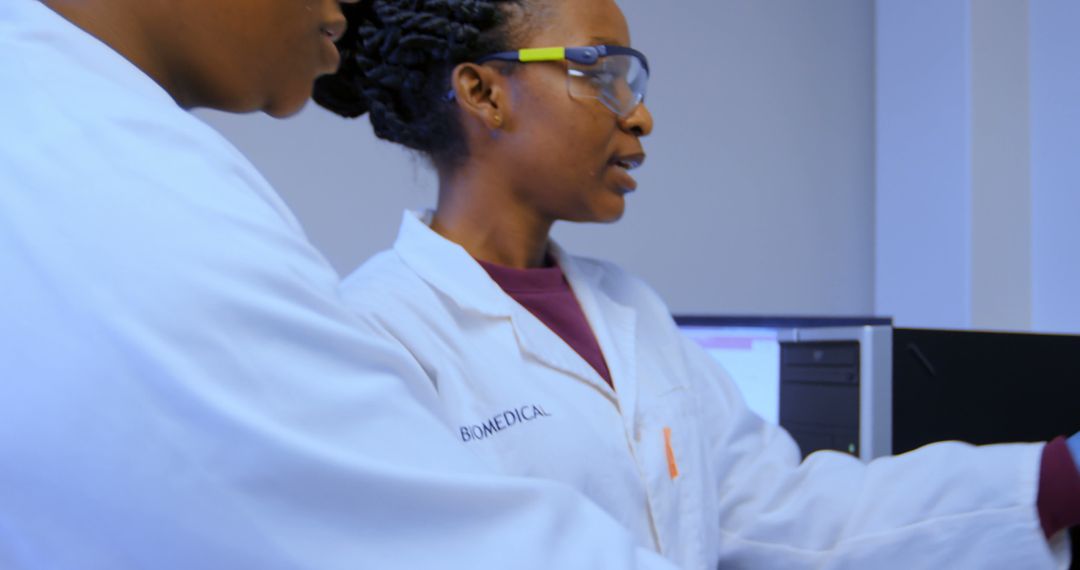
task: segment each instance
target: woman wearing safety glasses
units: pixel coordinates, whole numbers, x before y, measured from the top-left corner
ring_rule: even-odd
[[[703,351],[680,335],[661,300],[649,287],[611,264],[572,256],[548,239],[555,221],[610,222],[619,219],[636,184],[630,173],[645,160],[641,140],[654,126],[644,103],[650,68],[645,56],[632,49],[625,19],[613,0],[376,0],[372,6],[347,11],[351,28],[340,44],[346,60],[341,72],[317,85],[316,100],[343,116],[370,114],[377,135],[426,154],[438,172],[439,196],[434,212],[406,213],[394,248],[371,259],[344,282],[344,295],[372,332],[404,344],[431,382],[415,388],[421,397],[439,399],[446,423],[463,444],[508,473],[567,482],[595,501],[650,546],[687,568],[742,567],[781,568],[1054,568],[1066,556],[1064,543],[1052,548],[1041,527],[1036,501],[1043,445],[972,446],[945,443],[867,465],[839,453],[818,453],[804,462],[789,435],[750,412],[732,382]]]

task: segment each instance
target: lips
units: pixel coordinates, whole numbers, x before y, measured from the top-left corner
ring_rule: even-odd
[[[338,19],[331,22],[325,23],[320,27],[320,32],[331,41],[335,43],[341,39],[345,33],[347,28],[347,23],[345,19]]]
[[[618,179],[617,183],[620,190],[627,192],[631,192],[637,189],[637,181],[630,175],[630,171],[634,170],[642,165],[645,160],[645,154],[640,152],[631,154],[617,155],[613,156],[609,161],[609,165],[615,172]]]
[[[646,157],[644,153],[632,153],[634,154],[622,155],[617,155],[611,158],[609,164],[623,169],[627,171],[633,170],[641,166],[644,162]]]
[[[344,19],[339,19],[325,23],[320,26],[319,31],[324,40],[323,45],[324,51],[323,55],[326,65],[324,69],[324,73],[332,73],[337,70],[340,64],[341,55],[336,44],[344,35],[346,30],[347,24]]]

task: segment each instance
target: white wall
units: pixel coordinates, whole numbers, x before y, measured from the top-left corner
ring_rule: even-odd
[[[867,314],[873,311],[874,167],[873,1],[869,0],[686,0],[622,0],[637,46],[649,55],[654,71],[648,102],[657,122],[654,135],[646,141],[648,164],[639,172],[640,190],[630,198],[627,216],[615,226],[560,226],[555,233],[572,251],[615,260],[652,283],[677,312],[844,314]],[[261,116],[230,117],[214,113],[201,113],[246,152],[292,205],[312,238],[339,270],[345,273],[369,255],[391,244],[402,208],[433,203],[433,178],[422,164],[391,144],[375,141],[365,120],[348,122],[311,107],[296,118],[277,124]]]
[[[938,327],[970,323],[971,148],[969,0],[879,0],[877,4],[876,171],[876,312],[896,317],[899,324]]]
[[[1080,58],[1080,6],[1074,0],[877,0],[877,191],[876,312],[894,316],[899,325],[1067,333],[1080,332],[1080,189],[1080,78],[1075,64]]]
[[[1035,329],[1046,331],[1080,333],[1080,67],[1080,4],[1074,0],[1033,0],[1031,14],[1031,114],[1032,164],[1033,286],[1032,309]]]

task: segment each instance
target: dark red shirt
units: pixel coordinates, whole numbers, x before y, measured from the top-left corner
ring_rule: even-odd
[[[561,268],[556,265],[541,268],[521,269],[507,267],[477,260],[480,264],[504,291],[551,329],[582,357],[610,386],[614,387],[606,361],[594,333]]]

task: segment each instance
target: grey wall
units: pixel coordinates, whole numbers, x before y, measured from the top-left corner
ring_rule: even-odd
[[[972,2],[971,7],[971,222],[971,327],[983,329],[1032,330],[1034,323],[1032,317],[1032,195],[1031,190],[1029,65],[1031,58],[1029,47],[1029,0],[1011,0],[1007,2]]]
[[[637,46],[649,55],[654,71],[649,103],[657,124],[646,144],[650,159],[639,175],[640,189],[630,198],[626,218],[612,226],[559,226],[555,235],[573,251],[614,260],[651,282],[677,312],[858,314],[873,312],[874,188],[874,16],[872,0],[622,0]],[[200,113],[245,151],[293,207],[314,241],[342,273],[391,243],[402,209],[434,203],[433,178],[422,163],[392,145],[375,141],[366,122],[345,122],[312,107],[293,119],[276,123],[262,116],[230,117],[214,113]]]
[[[1039,0],[1031,2],[1031,92],[1032,248],[1032,311],[1035,330],[1080,334],[1080,223],[1080,162],[1076,159],[1080,144],[1080,76],[1076,64],[1080,59],[1080,4],[1072,0]]]
[[[1075,154],[1080,145],[1080,77],[1075,70],[1080,41],[1075,31],[1080,20],[1080,7],[1074,0],[877,0],[876,245],[876,310],[903,326],[1080,333],[1080,226],[1076,222],[1080,206],[1080,167]]]
[[[902,326],[958,327],[971,325],[971,135],[970,0],[878,0],[877,5],[877,142],[876,299],[878,312],[895,317]]]

